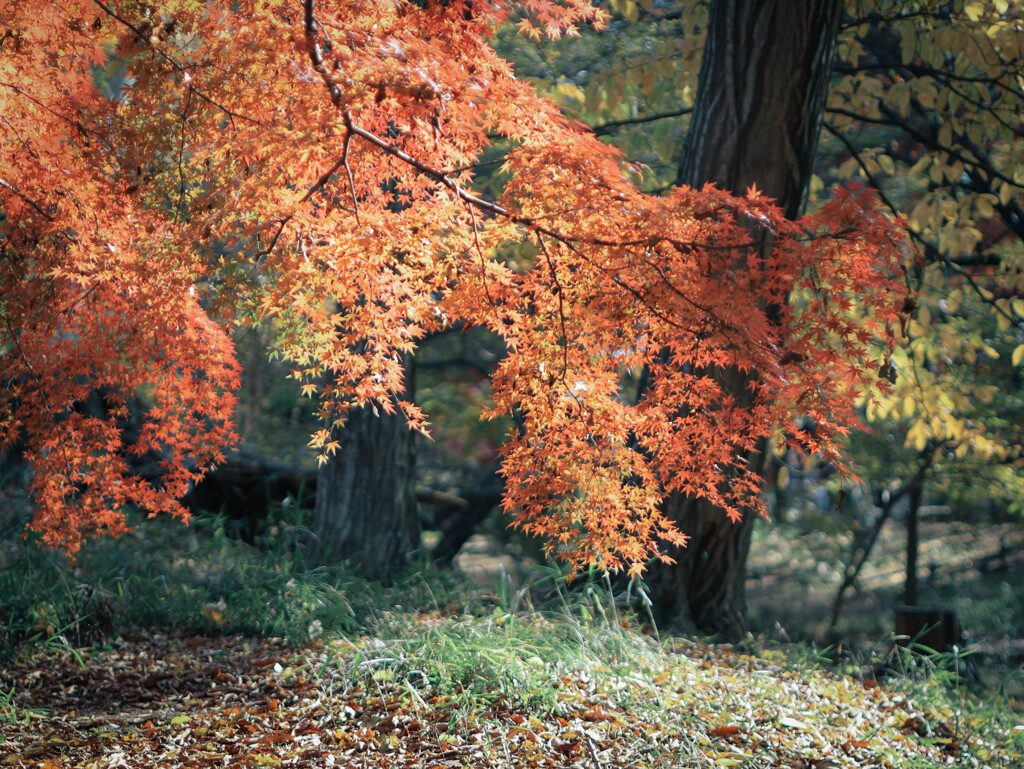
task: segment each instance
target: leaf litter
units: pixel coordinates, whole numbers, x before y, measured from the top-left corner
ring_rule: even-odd
[[[744,654],[734,648],[674,640],[659,648],[636,635],[652,654],[639,655],[635,667],[593,660],[587,667],[532,657],[521,662],[537,676],[536,691],[515,691],[488,679],[488,686],[444,678],[406,654],[408,647],[370,637],[290,646],[279,641],[150,635],[73,655],[55,655],[52,649],[23,653],[0,678],[20,716],[0,726],[0,767],[109,769],[143,767],[364,767],[373,769],[475,767],[576,767],[594,769],[669,767],[828,769],[917,766],[1008,767],[1021,763],[1022,727],[1009,726],[1003,737],[990,725],[982,729],[948,707],[917,704],[899,689],[794,664],[782,653]]]

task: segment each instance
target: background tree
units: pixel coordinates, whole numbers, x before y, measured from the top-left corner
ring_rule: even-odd
[[[1020,7],[968,2],[961,5],[920,5],[912,17],[893,7],[877,9],[849,22],[859,30],[840,72],[846,77],[830,102],[828,129],[846,156],[838,174],[861,176],[882,191],[887,206],[908,212],[910,227],[924,260],[913,276],[918,293],[916,314],[903,330],[907,341],[893,359],[901,375],[892,391],[867,407],[867,417],[879,425],[880,440],[895,431],[916,455],[916,469],[901,480],[912,491],[907,516],[906,603],[917,603],[917,522],[923,485],[956,488],[956,475],[969,469],[999,478],[993,489],[1016,486],[1021,445],[1019,431],[1005,427],[1016,422],[1020,403],[1019,370],[1024,354],[1024,305],[1020,275],[1024,249],[1020,202],[1022,134],[1018,116],[1024,106],[1018,84],[1021,74]],[[880,90],[871,84],[880,80],[888,86]]]

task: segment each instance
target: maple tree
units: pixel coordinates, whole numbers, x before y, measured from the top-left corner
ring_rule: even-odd
[[[423,335],[458,321],[499,333],[509,352],[494,375],[494,414],[516,412],[518,428],[504,448],[505,506],[524,529],[551,537],[553,549],[570,562],[639,571],[663,542],[685,541],[659,507],[667,493],[703,498],[734,519],[758,504],[759,478],[744,456],[769,436],[842,464],[837,441],[854,417],[854,399],[887,363],[901,322],[903,261],[908,253],[899,228],[862,190],[840,190],[812,216],[794,222],[753,187],[740,196],[712,188],[677,187],[658,197],[644,193],[630,180],[620,155],[515,77],[487,40],[513,9],[504,3],[248,2],[193,4],[67,0],[39,10],[12,3],[0,10],[0,58],[3,243],[3,446],[21,440],[34,467],[35,528],[50,543],[73,552],[91,532],[122,530],[124,504],[185,515],[176,498],[216,460],[230,433],[237,368],[225,330],[250,318],[271,319],[304,393],[317,395],[326,427],[312,438],[325,457],[341,450],[329,429],[355,407],[400,414],[413,429],[427,429],[424,415],[403,397],[403,362]],[[523,34],[559,36],[602,16],[585,2],[529,0],[518,23]],[[503,167],[508,182],[496,200],[473,191],[474,165],[496,135],[512,143]],[[116,423],[137,395],[148,403],[139,440],[129,444]],[[646,369],[651,384],[638,403],[623,397],[623,371]],[[128,455],[159,454],[165,475],[154,481],[131,471]],[[97,88],[98,71],[114,58],[125,69],[113,99]],[[715,374],[723,368],[743,372],[742,390],[729,390]],[[87,413],[80,406],[97,389],[108,407],[106,414]],[[815,432],[794,427],[797,413],[815,420]]]

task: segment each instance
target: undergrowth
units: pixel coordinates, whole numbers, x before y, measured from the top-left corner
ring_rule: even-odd
[[[395,606],[443,608],[450,604],[465,605],[465,591],[458,579],[420,564],[396,574],[387,588],[342,568],[307,564],[300,550],[282,544],[295,535],[294,526],[276,526],[251,544],[226,536],[223,517],[194,519],[187,528],[174,521],[139,520],[130,535],[88,543],[73,562],[30,541],[9,542],[0,559],[0,638],[7,654],[27,642],[39,642],[60,635],[76,646],[102,642],[112,637],[158,630],[182,634],[278,637],[298,644],[326,634],[349,632],[372,625],[380,611],[393,611]]]
[[[26,541],[8,545],[0,573],[0,604],[9,660],[19,649],[34,648],[45,657],[73,655],[83,665],[77,646],[92,644],[98,649],[156,630],[179,636],[239,635],[279,639],[298,649],[295,665],[280,674],[309,676],[328,700],[376,691],[382,702],[395,697],[420,713],[444,706],[446,717],[470,731],[499,713],[541,713],[571,722],[585,705],[598,719],[625,712],[660,730],[645,756],[650,767],[702,761],[713,754],[719,765],[770,766],[771,730],[785,731],[793,743],[834,728],[835,713],[851,713],[884,689],[890,721],[847,726],[851,753],[868,744],[883,766],[940,766],[944,763],[906,763],[893,745],[909,739],[982,766],[1000,766],[988,759],[997,752],[1024,757],[1023,706],[1012,694],[1023,681],[1005,679],[1006,688],[983,690],[969,681],[969,661],[959,656],[895,647],[890,638],[846,657],[808,644],[779,643],[752,637],[732,647],[658,636],[652,619],[630,611],[648,605],[641,585],[631,585],[632,595],[616,595],[609,582],[595,577],[575,581],[571,590],[562,574],[549,570],[520,588],[504,577],[489,591],[472,590],[456,577],[421,566],[407,570],[385,588],[338,568],[312,567],[278,538],[294,538],[294,527],[278,526],[253,546],[225,536],[222,519],[211,517],[184,528],[171,522],[141,521],[132,535],[90,544],[73,564]],[[24,726],[47,715],[20,703],[17,690],[0,674],[0,723]]]

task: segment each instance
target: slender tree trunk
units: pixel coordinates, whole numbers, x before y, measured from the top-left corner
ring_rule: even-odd
[[[677,182],[698,187],[709,181],[735,193],[743,193],[753,184],[773,198],[791,219],[799,215],[806,200],[834,57],[843,0],[716,0],[712,3],[696,102]],[[677,495],[666,501],[666,513],[691,540],[686,548],[668,553],[678,561],[674,566],[653,565],[648,575],[658,618],[668,628],[703,631],[733,637],[744,631],[746,567],[754,516],[749,513],[740,524],[732,524],[723,513],[704,502]],[[735,397],[746,397],[746,379],[735,372],[722,372]],[[751,467],[760,468],[761,458],[751,457]]]
[[[314,557],[326,561],[348,560],[372,576],[386,578],[394,569],[403,565],[420,545],[421,532],[414,485],[415,433],[409,429],[402,414],[374,413],[372,409],[365,407],[351,412],[345,424],[337,430],[340,449],[319,471],[312,529],[315,538],[312,548]],[[406,365],[407,390],[413,392],[413,365],[411,357]]]
[[[919,599],[918,578],[917,574],[918,566],[919,540],[919,514],[923,493],[923,479],[915,479],[909,490],[909,502],[906,522],[907,540],[904,605],[909,606],[917,606]]]

